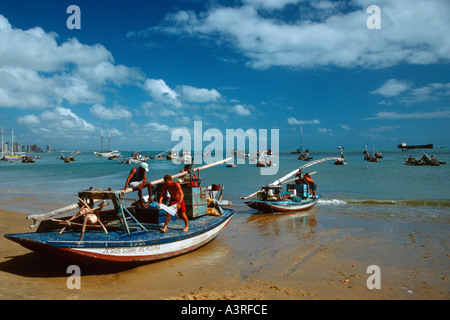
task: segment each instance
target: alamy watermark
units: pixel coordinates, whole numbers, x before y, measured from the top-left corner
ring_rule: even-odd
[[[66,272],[67,274],[71,274],[68,278],[66,282],[66,285],[68,289],[81,289],[81,270],[79,266],[75,265],[70,265],[69,267],[68,265]]]
[[[381,11],[379,6],[375,5],[372,5],[367,8],[366,13],[371,14],[366,21],[366,25],[368,29],[372,30],[375,29],[381,29]]]
[[[73,29],[81,29],[81,10],[79,6],[75,5],[69,5],[71,6],[67,7],[66,13],[71,15],[67,18],[66,23],[67,28],[72,30]]]
[[[248,129],[245,131],[242,129],[226,129],[225,136],[218,128],[210,128],[203,132],[203,125],[202,121],[194,121],[194,126],[192,134],[187,128],[180,128],[176,129],[172,132],[171,141],[180,141],[172,150],[173,154],[178,155],[188,154],[194,158],[194,164],[211,163],[222,160],[226,157],[232,157],[229,163],[235,164],[235,157],[237,164],[244,164],[248,161],[249,164],[256,164],[258,161],[263,162],[267,165],[260,168],[261,175],[273,175],[278,172],[279,156],[279,129],[270,129],[270,143],[269,145],[268,129]],[[243,152],[244,156],[235,156],[234,151]],[[174,157],[173,161],[178,164],[181,159]],[[211,142],[207,145],[203,146],[204,141]],[[204,157],[205,152],[208,152],[208,157]],[[193,154],[190,153],[193,149]]]
[[[371,265],[367,267],[366,273],[371,274],[368,278],[366,282],[366,284],[367,288],[371,290],[374,289],[381,289],[381,270],[379,266],[375,265]]]

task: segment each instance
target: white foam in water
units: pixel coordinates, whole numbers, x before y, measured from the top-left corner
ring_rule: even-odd
[[[319,199],[318,204],[327,205],[340,205],[347,204],[347,202],[342,200],[334,199],[327,200],[321,199]]]

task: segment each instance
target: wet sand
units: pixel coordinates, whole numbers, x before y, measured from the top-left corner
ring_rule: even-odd
[[[0,299],[91,299],[213,300],[303,300],[307,299],[330,300],[359,299],[380,300],[409,299],[446,300],[450,298],[450,265],[448,224],[429,224],[341,214],[330,211],[325,214],[320,208],[314,208],[303,214],[272,215],[237,212],[228,226],[213,242],[191,253],[171,259],[124,270],[105,269],[81,266],[81,289],[67,289],[67,267],[73,263],[34,253],[4,238],[3,233],[28,232],[31,221],[25,220],[25,214],[0,210]],[[369,276],[366,268],[371,265],[379,265],[381,273],[381,289],[368,289],[366,282]]]

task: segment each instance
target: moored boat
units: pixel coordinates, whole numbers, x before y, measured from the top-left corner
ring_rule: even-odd
[[[408,165],[421,166],[425,165],[432,166],[438,166],[442,164],[446,164],[446,162],[444,161],[437,160],[435,156],[434,155],[430,156],[421,150],[420,150],[423,154],[422,158],[415,158],[411,155],[406,159],[405,160],[405,164]]]
[[[262,186],[260,191],[253,193],[246,197],[240,198],[245,200],[244,203],[251,208],[267,213],[280,212],[295,212],[308,209],[315,205],[321,197],[320,195],[314,195],[305,181],[301,174],[303,169],[315,164],[330,160],[336,160],[340,158],[330,157],[313,161],[301,167],[272,183],[268,185]],[[298,178],[290,179],[289,178],[297,173]],[[286,184],[286,191],[283,192],[283,184]],[[288,182],[292,182],[295,181],[294,183],[288,184]]]
[[[303,184],[297,185],[293,184],[286,187],[291,191],[283,192],[281,191],[282,186],[278,186],[279,188],[272,186],[263,186],[261,192],[256,200],[250,200],[244,201],[246,205],[253,209],[266,213],[281,212],[295,212],[308,209],[315,205],[321,197],[320,195],[313,196],[308,192],[300,195],[297,191],[304,190],[308,190],[307,185]]]
[[[345,158],[343,154],[343,151],[344,147],[342,146],[338,146],[337,149],[340,149],[340,153],[339,158],[336,159],[334,163],[336,165],[345,165],[347,163]]]

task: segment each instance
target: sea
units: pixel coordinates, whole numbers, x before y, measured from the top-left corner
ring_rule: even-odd
[[[124,270],[118,274],[113,270],[103,270],[100,275],[83,279],[84,298],[89,298],[89,291],[108,298],[143,299],[159,299],[167,295],[198,291],[202,298],[207,288],[231,299],[236,297],[265,299],[319,298],[315,294],[316,290],[326,290],[327,296],[341,299],[346,292],[353,298],[363,291],[363,298],[374,298],[372,291],[366,289],[347,292],[358,286],[365,289],[368,266],[377,265],[383,270],[383,290],[379,297],[388,298],[391,291],[396,298],[449,298],[448,274],[450,207],[450,149],[427,150],[427,154],[447,163],[439,166],[409,166],[404,163],[410,152],[393,149],[380,150],[384,157],[375,163],[364,161],[362,150],[345,150],[346,165],[340,166],[328,161],[313,165],[304,170],[310,172],[317,185],[317,192],[322,197],[317,204],[308,210],[296,213],[261,213],[246,206],[241,198],[260,190],[261,186],[271,183],[307,163],[288,151],[280,152],[275,175],[263,175],[260,168],[248,161],[231,168],[223,164],[199,171],[202,185],[218,184],[224,186],[223,199],[231,202],[229,207],[235,210],[233,219],[212,242],[186,255],[144,266],[138,270]],[[0,210],[24,213],[24,223],[13,228],[19,232],[35,232],[27,227],[33,223],[25,219],[26,215],[45,213],[77,202],[78,192],[91,187],[116,190],[123,188],[130,170],[138,165],[120,164],[118,160],[99,159],[91,152],[82,152],[75,155],[76,162],[64,163],[59,152],[40,154],[35,163],[0,163]],[[167,160],[149,160],[148,181],[158,180],[165,175],[179,173],[183,166]],[[38,295],[59,297],[61,289],[56,281],[52,284],[45,282]],[[339,155],[338,149],[317,151],[311,149],[313,160]],[[29,266],[38,262],[34,259],[8,270],[29,270]],[[59,275],[67,266],[44,264]],[[18,248],[12,260],[21,261],[22,254]],[[235,292],[235,284],[243,284],[246,290]],[[170,284],[163,280],[163,287],[154,279],[170,279]],[[420,151],[412,150],[412,157],[421,157]],[[138,199],[134,191],[126,197]],[[105,278],[111,281],[106,288]],[[90,272],[83,267],[83,274]]]
[[[417,158],[423,156],[419,150],[407,150],[393,149],[379,150],[384,156],[377,162],[365,162],[362,150],[345,150],[346,165],[334,165],[334,161],[327,161],[311,166],[303,171],[314,172],[313,178],[317,184],[317,191],[322,197],[316,206],[317,210],[326,212],[330,211],[369,216],[386,215],[392,217],[399,216],[415,219],[450,220],[450,190],[448,182],[450,178],[450,149],[439,149],[427,150],[427,154],[434,155],[437,159],[446,163],[439,166],[413,166],[405,165],[405,160],[410,154]],[[91,187],[105,189],[110,188],[114,190],[123,188],[129,172],[136,164],[121,164],[119,160],[110,160],[96,157],[93,152],[86,151],[76,154],[74,162],[66,163],[62,160],[60,152],[35,154],[41,157],[34,163],[8,162],[0,161],[0,208],[30,214],[43,213],[77,202],[77,192]],[[254,210],[247,207],[240,198],[259,190],[261,186],[271,183],[308,162],[297,159],[298,155],[280,151],[275,175],[264,175],[259,167],[249,161],[231,168],[223,164],[200,171],[200,177],[203,185],[216,184],[224,185],[223,199],[229,200],[237,214],[255,214]],[[149,169],[146,180],[153,181],[161,178],[166,174],[178,174],[184,165],[167,160],[156,160],[148,159]],[[310,156],[315,160],[339,155],[338,149],[331,150],[311,151]],[[140,154],[158,155],[159,151],[144,152]],[[127,158],[132,152],[121,152]],[[205,163],[193,166],[199,167],[207,163],[206,158]]]

